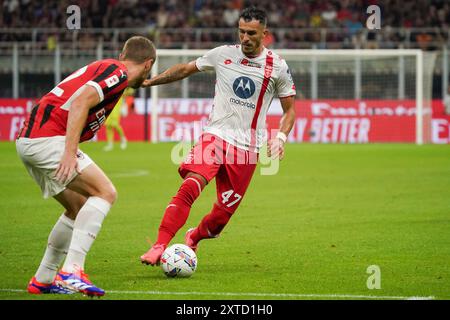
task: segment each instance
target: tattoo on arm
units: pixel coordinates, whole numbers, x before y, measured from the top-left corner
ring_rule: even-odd
[[[186,77],[190,74],[186,64],[177,64],[168,69],[159,75],[151,79],[152,85],[157,85],[164,84],[180,80]]]

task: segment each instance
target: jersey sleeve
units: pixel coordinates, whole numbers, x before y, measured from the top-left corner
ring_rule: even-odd
[[[103,63],[99,68],[99,70],[86,84],[91,86],[95,88],[100,98],[100,102],[104,100],[107,97],[115,94],[121,91],[125,90],[128,85],[128,79],[126,71],[119,66],[113,63]]]
[[[205,53],[206,54],[201,57],[197,58],[196,63],[197,68],[201,71],[214,70],[219,60],[220,53],[222,49],[222,47],[217,47]]]
[[[294,82],[288,66],[284,60],[283,60],[281,65],[280,74],[276,86],[279,99],[280,98],[292,96],[296,96],[296,90]]]

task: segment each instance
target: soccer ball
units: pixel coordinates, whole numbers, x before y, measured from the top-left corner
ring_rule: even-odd
[[[197,267],[197,257],[195,253],[192,249],[187,246],[183,244],[174,244],[166,249],[163,253],[161,257],[161,266],[166,276],[171,277],[190,277],[195,271]]]

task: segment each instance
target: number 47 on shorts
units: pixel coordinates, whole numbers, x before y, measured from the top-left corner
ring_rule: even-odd
[[[222,193],[222,204],[224,204],[228,207],[230,207],[237,203],[242,197],[242,196],[234,192],[235,191],[231,189]],[[232,198],[232,195],[234,195],[234,198]],[[231,198],[233,199],[230,199]],[[229,202],[230,201],[232,202]]]

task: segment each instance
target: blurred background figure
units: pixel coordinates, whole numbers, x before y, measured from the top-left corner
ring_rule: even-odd
[[[103,150],[106,151],[112,151],[114,147],[114,134],[116,131],[119,136],[120,144],[120,149],[125,150],[127,146],[127,140],[123,129],[120,124],[121,116],[127,117],[128,113],[128,109],[134,104],[134,89],[130,88],[127,88],[117,103],[110,115],[106,121],[105,125],[106,131],[107,143]]]

